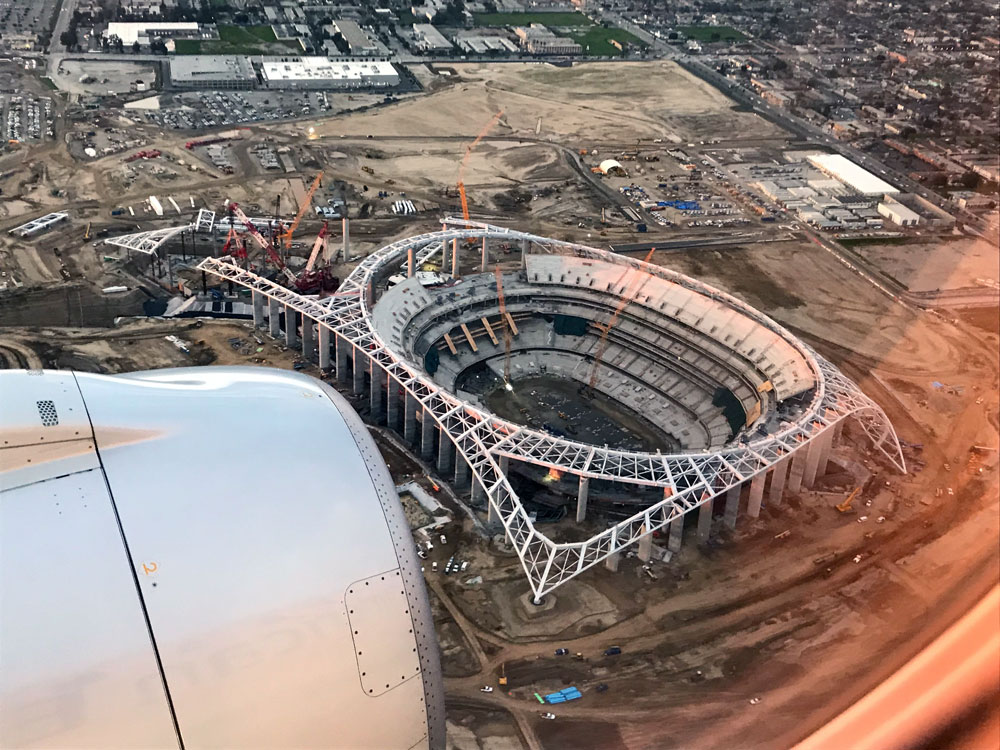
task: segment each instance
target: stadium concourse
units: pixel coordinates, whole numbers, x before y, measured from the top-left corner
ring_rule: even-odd
[[[740,511],[756,518],[764,501],[778,505],[785,490],[795,493],[822,475],[847,417],[855,419],[877,449],[902,473],[906,468],[897,438],[882,409],[830,364],[773,321],[733,297],[680,274],[602,250],[450,217],[439,231],[401,239],[366,256],[332,297],[303,296],[240,266],[233,257],[207,258],[199,268],[252,291],[254,324],[296,346],[358,396],[368,394],[371,419],[400,433],[426,459],[436,459],[439,471],[453,473],[456,488],[471,485],[473,505],[485,506],[490,521],[501,525],[519,557],[536,600],[603,560],[614,570],[624,548],[637,543],[640,559],[650,559],[653,533],[666,530],[669,549],[680,549],[686,514],[695,513],[698,541],[707,540],[717,497],[727,526],[734,529]],[[554,427],[534,427],[503,418],[486,407],[484,395],[465,388],[471,371],[493,378],[494,384],[511,391],[523,377],[545,375],[578,384],[582,398],[603,398],[654,424],[669,450],[635,451],[573,440]],[[574,480],[577,524],[586,520],[591,482],[632,489],[632,514],[587,539],[556,543],[540,531],[510,481],[514,466],[537,466],[563,481]],[[498,257],[504,262],[505,315],[491,263]],[[460,268],[463,254],[476,268]]]

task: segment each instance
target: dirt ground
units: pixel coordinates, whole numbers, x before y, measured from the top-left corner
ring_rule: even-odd
[[[918,242],[909,242],[904,245],[862,245],[856,248],[858,253],[914,292],[932,291],[977,286],[992,282],[997,284],[1000,267],[1000,239],[973,238],[956,237],[930,243]]]

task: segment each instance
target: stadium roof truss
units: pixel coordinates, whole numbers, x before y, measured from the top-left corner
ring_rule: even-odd
[[[596,564],[785,459],[848,417],[855,418],[874,444],[898,470],[905,473],[905,463],[895,431],[881,408],[838,370],[769,318],[725,293],[667,269],[597,249],[458,218],[445,218],[443,230],[405,238],[371,253],[347,277],[336,294],[323,300],[301,295],[236,265],[231,258],[207,258],[198,267],[283,304],[329,329],[372,362],[399,383],[452,440],[486,494],[522,564],[535,597],[540,598]],[[794,423],[785,423],[778,432],[713,451],[669,454],[622,451],[578,442],[510,422],[456,397],[431,380],[417,365],[386,347],[373,325],[371,314],[373,285],[404,263],[411,248],[418,265],[439,251],[447,241],[483,238],[524,242],[644,270],[731,306],[789,341],[800,350],[817,377],[812,399]],[[585,541],[555,543],[534,526],[502,469],[509,458],[584,477],[663,488],[663,499]]]
[[[155,254],[163,244],[175,236],[185,231],[196,228],[199,224],[187,224],[178,226],[123,235],[106,239],[104,244],[120,247],[124,249],[149,255]]]

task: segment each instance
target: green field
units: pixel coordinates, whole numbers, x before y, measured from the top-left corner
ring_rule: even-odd
[[[676,30],[686,36],[687,38],[702,42],[735,41],[740,41],[746,38],[741,32],[734,28],[729,26],[679,26]]]
[[[532,23],[558,27],[585,26],[593,26],[594,22],[582,14],[575,12],[539,12],[535,13],[499,13],[487,14],[479,13],[473,14],[476,26],[490,26],[494,27],[511,26],[526,26]]]
[[[291,40],[277,40],[271,27],[266,25],[255,26],[218,26],[220,40],[176,40],[176,54],[279,54],[283,51],[281,47],[287,48],[297,52],[301,51],[300,44]]]
[[[620,56],[624,53],[610,43],[612,39],[624,44],[630,44],[642,47],[648,46],[629,32],[616,28],[607,28],[596,26],[584,30],[569,32],[569,36],[584,47],[584,53],[590,56]]]

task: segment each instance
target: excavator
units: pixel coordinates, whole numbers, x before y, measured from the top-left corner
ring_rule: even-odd
[[[843,502],[835,506],[836,510],[842,513],[846,513],[852,511],[852,504],[861,491],[861,487],[858,487],[853,490]]]

